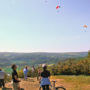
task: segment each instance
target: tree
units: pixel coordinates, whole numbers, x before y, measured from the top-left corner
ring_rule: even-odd
[[[90,49],[88,52],[88,58],[90,58]]]

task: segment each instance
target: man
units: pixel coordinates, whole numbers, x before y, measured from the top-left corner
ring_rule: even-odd
[[[3,85],[3,89],[5,86],[4,80],[5,78],[5,72],[1,70],[3,69],[0,68],[0,87],[1,89]]]
[[[20,90],[20,85],[19,84],[20,80],[18,79],[18,75],[17,70],[16,72],[17,67],[14,63],[12,66],[12,71],[13,69],[12,75],[13,85],[13,89],[16,90]]]

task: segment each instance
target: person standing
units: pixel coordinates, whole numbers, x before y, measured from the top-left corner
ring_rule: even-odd
[[[36,67],[32,66],[32,77],[36,76],[35,75],[35,68]]]
[[[28,67],[26,65],[25,68],[23,70],[24,75],[24,79],[27,80],[27,79]]]
[[[41,82],[41,88],[42,86],[43,90],[49,90],[50,81],[49,76],[50,78],[50,73],[47,69],[47,65],[44,65],[43,68],[43,72],[41,74],[41,79],[40,84]]]
[[[13,67],[11,67],[13,71],[12,74],[13,85],[13,89],[16,90],[20,90],[20,84],[19,86],[20,79],[19,81],[17,70],[16,72],[17,67],[14,63],[12,66]]]
[[[32,67],[32,72],[36,71],[35,70],[35,67],[33,65]]]
[[[39,66],[37,72],[38,73],[37,76],[37,80],[39,80],[41,75],[41,71],[42,72]]]
[[[0,68],[0,87],[1,89],[3,85],[3,89],[5,86],[5,72],[1,70],[3,69]]]

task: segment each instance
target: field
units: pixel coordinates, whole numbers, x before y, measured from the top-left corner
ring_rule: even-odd
[[[39,57],[35,54],[30,56],[30,53],[29,55],[25,54],[25,55],[20,54],[19,56],[15,54],[14,54],[12,58],[11,57],[12,56],[10,53],[11,56],[9,56],[7,60],[5,60],[1,59],[2,63],[1,63],[3,68],[5,72],[10,73],[11,71],[11,67],[10,67],[13,61],[14,63],[16,62],[17,64],[17,61],[20,62],[20,63],[16,65],[18,65],[18,67],[17,71],[19,71],[18,74],[19,74],[19,78],[21,77],[23,78],[23,73],[22,69],[26,63],[21,64],[21,61],[24,62],[24,61],[32,63],[31,62],[31,61],[35,61],[36,63],[40,61],[47,61],[47,62],[50,61],[51,63],[52,64],[49,64],[48,70],[49,70],[52,76],[51,76],[50,80],[53,81],[51,80],[56,80],[56,86],[62,86],[66,88],[66,90],[90,90],[90,52],[88,52],[88,56],[80,58],[75,58],[73,59],[71,55],[71,58],[64,60],[65,58],[63,60],[61,60],[57,63],[53,63],[52,62],[54,59],[54,62],[57,60],[57,62],[62,55],[57,57],[60,57],[57,59],[55,59],[57,56],[57,54],[55,54],[55,56],[51,54],[49,55],[48,53],[48,57],[47,59],[47,55],[43,56],[45,54],[40,55]],[[26,81],[23,79],[21,79],[21,81],[20,86],[26,90],[38,90],[40,86],[40,83],[36,80],[38,79],[29,77],[27,81]],[[5,85],[9,88],[12,88],[12,84],[13,83],[9,82]],[[28,74],[29,76],[32,76],[31,71],[31,69]],[[36,68],[36,72],[34,73],[37,77],[37,70],[38,68]],[[11,63],[11,64],[6,63],[9,62]],[[29,64],[28,66],[30,67],[31,65]],[[40,67],[41,71],[42,69],[42,67]],[[52,56],[54,57],[52,60]],[[66,57],[68,55],[64,56]],[[5,55],[4,53],[4,55],[3,58]],[[38,57],[38,59],[36,58]],[[42,62],[44,63],[46,62]],[[56,76],[53,76],[54,75]]]
[[[57,82],[56,81],[56,86],[63,86],[67,89],[65,90],[90,90],[90,76],[67,76],[62,75],[58,76],[51,76],[50,80],[51,78],[51,82],[52,80],[56,80]],[[38,90],[39,88],[39,82],[35,79],[37,78],[28,78],[28,80],[27,81],[21,80],[20,86],[26,90]],[[7,87],[11,87],[13,86],[9,83],[7,83]]]
[[[60,84],[61,83],[67,90],[90,90],[90,76],[52,76],[51,79],[56,79],[58,82],[57,81],[57,86],[59,86],[59,82],[61,80]]]

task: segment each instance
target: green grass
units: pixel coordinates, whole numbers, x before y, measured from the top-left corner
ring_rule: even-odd
[[[67,87],[67,90],[90,90],[90,85],[89,87],[90,83],[90,76],[86,76],[82,75],[78,76],[70,76],[64,75],[66,76],[60,75],[62,76],[53,76],[50,78],[55,79],[63,79],[63,82],[61,82],[67,86]],[[70,84],[70,87],[68,87],[69,86]]]
[[[53,78],[59,79],[63,79],[67,82],[73,82],[71,81],[82,83],[86,84],[90,84],[90,76],[86,76],[82,75],[78,76],[70,76],[64,75],[66,76],[60,75],[62,76],[56,76]]]

